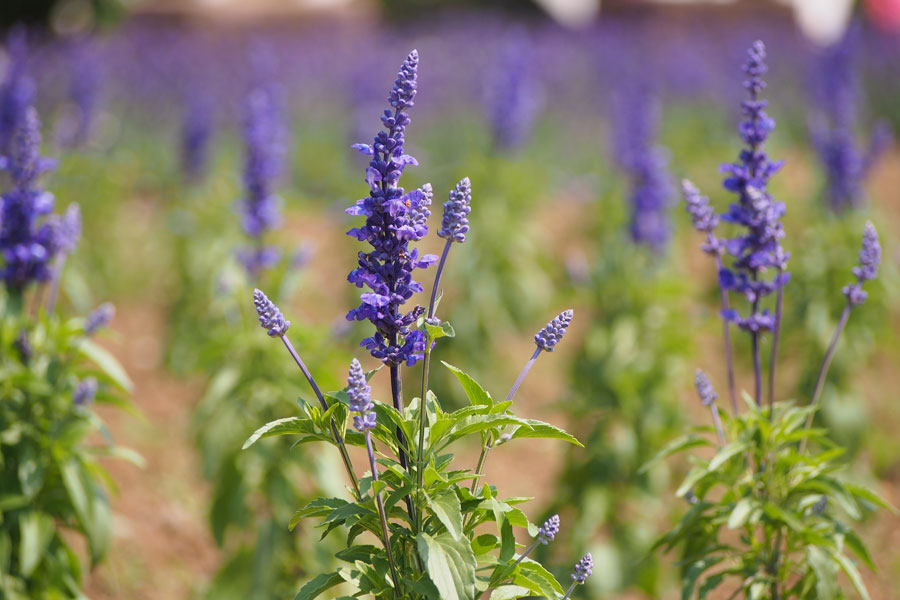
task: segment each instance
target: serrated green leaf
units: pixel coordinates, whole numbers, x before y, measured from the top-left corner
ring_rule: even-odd
[[[475,557],[467,540],[457,541],[447,534],[443,534],[433,537],[423,532],[417,536],[417,545],[419,554],[426,567],[429,577],[439,592],[442,600],[469,600],[475,596]]]
[[[511,435],[512,439],[525,438],[532,438],[555,439],[562,440],[580,447],[584,447],[575,437],[563,430],[550,424],[538,420],[530,419],[524,419],[527,427],[521,426],[516,428]]]
[[[488,392],[470,376],[456,367],[442,360],[445,367],[452,371],[462,386],[468,398],[473,405],[480,405],[493,406],[493,400]]]
[[[503,585],[493,590],[490,596],[490,600],[513,600],[529,596],[531,595],[531,590],[522,586],[512,585]]]
[[[295,596],[294,600],[313,600],[324,592],[335,586],[344,582],[344,579],[338,571],[330,573],[320,574],[302,586]]]
[[[463,521],[459,499],[454,491],[450,490],[435,496],[426,495],[427,502],[432,511],[440,522],[442,523],[454,540],[460,540],[463,530]]]
[[[316,434],[314,425],[310,419],[301,417],[288,417],[275,420],[270,422],[256,430],[247,440],[241,448],[245,450],[261,439],[282,435],[297,434]]]

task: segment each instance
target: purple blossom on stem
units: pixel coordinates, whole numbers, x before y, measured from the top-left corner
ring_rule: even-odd
[[[697,368],[695,376],[695,386],[702,405],[709,407],[720,444],[724,447],[726,443],[724,433],[716,404],[715,402],[718,397],[711,383],[705,373],[701,370]]]
[[[457,183],[454,189],[450,192],[448,201],[443,204],[442,224],[437,236],[459,243],[464,243],[469,229],[468,215],[471,211],[471,182],[467,176]]]
[[[672,189],[668,168],[668,155],[666,149],[656,144],[659,110],[647,85],[631,85],[631,90],[616,102],[614,147],[619,164],[627,174],[630,182],[630,215],[629,233],[635,243],[645,245],[656,252],[661,252],[668,242],[670,235],[668,211],[672,194]]]
[[[574,313],[572,309],[570,309],[562,312],[537,333],[534,338],[537,347],[541,350],[549,352],[553,352],[554,348],[564,336],[572,320]]]
[[[18,126],[10,145],[10,152],[3,166],[11,176],[12,186],[2,197],[2,206],[0,210],[0,248],[5,262],[2,277],[8,287],[19,291],[32,281],[47,282],[52,276],[51,262],[56,254],[64,248],[60,245],[70,242],[59,218],[46,219],[39,225],[38,220],[52,211],[54,203],[53,195],[41,189],[37,182],[39,176],[54,166],[54,162],[39,156],[41,141],[40,124],[36,111],[30,106]]]
[[[102,304],[92,311],[86,318],[83,330],[85,335],[89,336],[93,334],[101,328],[107,325],[113,318],[115,314],[115,308],[113,304],[107,302]]]
[[[868,294],[861,288],[866,281],[874,279],[877,275],[877,271],[881,258],[881,249],[877,231],[871,222],[866,222],[864,229],[862,244],[859,254],[858,265],[851,270],[856,277],[857,281],[844,287],[842,291],[851,306],[857,306],[865,302]]]
[[[210,142],[213,134],[213,116],[212,107],[208,97],[203,91],[191,89],[187,94],[181,126],[181,142],[180,146],[182,171],[187,179],[196,181],[204,175],[208,167]]]
[[[94,398],[98,390],[98,381],[93,377],[87,377],[79,382],[73,393],[73,404],[80,406],[84,406],[90,403]]]
[[[0,162],[8,158],[12,150],[13,139],[20,124],[24,120],[26,111],[34,102],[35,88],[33,80],[27,76],[27,46],[26,33],[23,27],[19,26],[13,28],[8,35],[7,50],[9,57],[9,64],[3,81],[0,85]]]
[[[260,289],[255,289],[253,298],[260,325],[265,329],[270,337],[284,337],[289,328],[291,323],[285,319],[283,314],[273,302]]]
[[[551,515],[538,530],[538,541],[545,546],[555,539],[555,535],[559,532],[560,526],[560,519],[558,515]]]
[[[585,583],[588,578],[592,575],[593,565],[592,555],[587,553],[576,563],[574,572],[571,576],[573,581],[562,598],[562,600],[567,600],[570,596],[576,585]]]
[[[102,83],[102,63],[96,51],[91,47],[87,41],[80,41],[70,51],[73,56],[73,63],[71,67],[71,77],[68,88],[68,97],[72,110],[69,118],[63,122],[60,140],[63,145],[69,147],[75,147],[83,144],[88,140],[96,115],[99,102]]]
[[[499,53],[499,60],[487,83],[487,87],[490,95],[487,99],[487,115],[491,128],[494,146],[499,149],[510,150],[522,145],[530,135],[539,106],[537,85],[532,71],[533,57],[532,43],[524,31],[514,31]]]
[[[385,129],[378,133],[371,145],[356,143],[355,148],[372,157],[365,174],[370,188],[369,195],[346,210],[348,214],[367,217],[363,227],[351,229],[348,234],[371,245],[371,251],[358,253],[358,267],[348,275],[348,281],[360,288],[367,287],[371,291],[360,294],[361,304],[347,314],[347,320],[370,320],[377,332],[360,343],[374,356],[390,366],[396,366],[404,362],[410,366],[420,359],[425,346],[425,336],[419,331],[410,331],[410,327],[425,310],[418,305],[404,315],[400,309],[416,293],[422,291],[422,285],[411,278],[415,269],[428,267],[438,259],[433,255],[419,256],[418,249],[409,249],[409,243],[421,239],[427,233],[426,210],[431,201],[430,187],[405,193],[398,181],[406,166],[417,164],[414,158],[403,153],[405,130],[410,121],[407,111],[412,105],[417,89],[418,54],[414,49],[402,65],[389,98],[392,110],[385,110],[381,120]]]

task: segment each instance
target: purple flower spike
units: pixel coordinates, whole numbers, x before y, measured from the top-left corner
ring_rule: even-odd
[[[354,419],[354,428],[363,433],[372,429],[376,426],[376,415],[373,410],[374,406],[370,396],[371,388],[367,384],[365,374],[358,360],[354,358],[351,363],[349,371],[348,384],[349,407],[352,412],[359,413]]]
[[[258,314],[260,324],[268,333],[269,337],[284,337],[290,326],[290,321],[286,321],[283,315],[276,305],[259,289],[254,289],[254,304]]]
[[[765,84],[761,77],[767,71],[765,45],[757,40],[750,48],[744,70],[748,77],[744,84],[750,97],[742,103],[745,120],[739,124],[739,132],[746,146],[741,152],[736,163],[722,165],[722,171],[728,174],[722,185],[739,196],[738,202],[732,204],[721,220],[745,227],[746,233],[724,241],[726,251],[734,258],[732,267],[720,271],[720,282],[724,289],[730,289],[745,296],[748,301],[756,307],[760,300],[785,284],[789,278],[787,272],[768,280],[764,276],[768,269],[785,270],[789,256],[779,244],[785,233],[780,219],[785,215],[785,203],[774,201],[766,189],[768,179],[782,167],[782,162],[772,162],[762,147],[776,123],[765,112],[767,101],[758,97]],[[729,317],[741,328],[749,332],[771,331],[774,326],[774,320],[755,311],[745,319],[732,312]]]
[[[411,120],[406,111],[415,103],[418,54],[414,49],[402,64],[389,98],[392,110],[386,110],[382,117],[384,129],[376,135],[372,144],[355,144],[355,148],[372,157],[366,170],[365,180],[370,188],[369,195],[346,210],[348,214],[365,217],[367,222],[361,227],[351,229],[347,234],[370,245],[372,250],[358,254],[358,267],[348,275],[348,281],[358,287],[371,290],[360,295],[361,304],[346,315],[348,320],[369,320],[375,327],[376,333],[360,343],[375,357],[392,366],[404,363],[411,366],[421,357],[426,342],[420,331],[410,331],[410,327],[424,311],[419,305],[404,314],[400,309],[414,294],[422,291],[422,285],[412,278],[414,270],[432,265],[438,258],[433,255],[420,256],[417,249],[408,247],[410,242],[422,239],[428,233],[427,222],[432,194],[431,185],[407,193],[397,184],[406,166],[417,164],[414,158],[404,153],[405,131]]]
[[[459,243],[464,243],[469,229],[468,216],[471,210],[471,183],[468,177],[459,181],[449,195],[449,200],[443,204],[442,226],[437,236]]]
[[[5,77],[0,87],[0,161],[4,157],[8,157],[11,152],[12,141],[29,107],[33,104],[35,92],[34,82],[26,75],[27,63],[27,46],[26,33],[23,27],[17,26],[11,30],[8,39],[7,49],[10,58]]]
[[[555,539],[555,535],[559,532],[560,526],[560,519],[558,515],[553,515],[547,519],[538,531],[538,541],[545,546]]]
[[[719,216],[711,205],[708,197],[702,196],[698,188],[691,181],[684,179],[682,183],[682,194],[684,198],[687,210],[691,217],[694,228],[699,232],[707,234],[707,240],[701,247],[704,252],[711,255],[720,255],[725,250],[714,234],[715,230],[719,223]]]
[[[92,335],[101,328],[105,326],[111,321],[115,314],[115,306],[108,302],[102,304],[92,311],[85,320],[84,329],[84,334],[88,336]]]
[[[592,576],[593,564],[592,554],[586,553],[575,566],[575,571],[572,575],[573,581],[580,584],[584,584],[588,577]]]
[[[867,222],[864,229],[862,244],[858,260],[858,266],[854,267],[852,272],[857,277],[857,281],[844,287],[843,292],[851,306],[856,306],[864,303],[867,298],[867,294],[862,288],[863,284],[869,280],[875,279],[881,258],[881,249],[877,231],[871,222]]]
[[[94,398],[98,390],[98,381],[93,377],[87,377],[79,382],[73,394],[73,403],[78,406],[84,406],[90,403]]]
[[[574,313],[572,308],[561,313],[551,321],[541,330],[536,334],[534,340],[539,349],[548,352],[553,352],[554,348],[564,336],[572,320]]]
[[[695,386],[702,405],[707,406],[713,404],[718,397],[713,387],[706,374],[701,370],[697,368],[695,376]]]

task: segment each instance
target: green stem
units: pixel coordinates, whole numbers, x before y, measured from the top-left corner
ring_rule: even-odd
[[[843,311],[838,324],[833,334],[818,374],[810,406],[816,406],[820,398],[824,385],[825,378],[833,358],[838,341],[845,327],[849,317],[851,308],[851,304],[848,302]],[[806,429],[810,427],[812,423],[814,413],[810,413],[807,418],[805,425]],[[804,438],[800,446],[800,453],[806,448],[806,438]]]
[[[383,541],[391,571],[396,594],[400,595],[401,582],[392,552],[387,517],[382,497],[380,491],[375,491],[375,499],[381,524]],[[376,483],[379,479],[377,467],[374,456],[374,450],[372,445],[370,432],[366,430],[365,438],[370,464],[371,471],[373,479]]]

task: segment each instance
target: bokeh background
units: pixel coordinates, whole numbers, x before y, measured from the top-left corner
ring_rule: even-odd
[[[46,152],[61,162],[45,183],[61,204],[80,203],[85,233],[62,282],[67,302],[83,313],[104,299],[116,303],[115,333],[105,339],[135,380],[135,412],[103,410],[116,440],[144,455],[146,467],[110,462],[116,480],[114,545],[106,563],[89,574],[86,593],[93,599],[291,598],[301,583],[330,563],[336,540],[319,543],[317,531],[286,529],[294,510],[319,493],[341,494],[342,478],[333,456],[271,442],[241,454],[241,442],[265,421],[295,413],[297,397],[308,393],[280,350],[255,326],[246,292],[253,286],[236,257],[247,242],[235,204],[241,196],[247,99],[261,88],[272,98],[281,160],[275,187],[282,201],[283,223],[268,236],[283,258],[262,280],[291,319],[303,355],[324,388],[335,389],[366,328],[343,319],[359,292],[345,281],[359,251],[343,209],[365,193],[364,158],[349,148],[374,136],[396,68],[412,47],[421,56],[419,90],[406,143],[421,165],[407,171],[406,186],[433,183],[436,205],[459,178],[469,175],[474,189],[470,241],[455,249],[445,277],[442,311],[458,332],[437,357],[465,368],[496,396],[504,393],[532,349],[532,334],[561,309],[575,308],[573,329],[558,351],[539,361],[518,398],[519,414],[562,423],[586,443],[582,450],[539,441],[494,453],[487,475],[506,495],[535,497],[527,511],[534,522],[559,511],[564,531],[544,559],[564,578],[572,557],[590,549],[599,567],[582,593],[589,598],[677,598],[675,557],[646,553],[654,540],[686,507],[671,494],[685,465],[639,468],[674,436],[705,418],[691,391],[694,367],[701,366],[724,388],[715,276],[679,200],[678,181],[689,176],[722,211],[731,200],[720,184],[719,164],[735,159],[744,51],[758,38],[769,48],[768,99],[777,124],[769,150],[787,163],[770,188],[787,206],[785,247],[793,253],[786,303],[781,395],[805,401],[842,304],[841,287],[850,280],[863,222],[872,220],[881,234],[885,262],[866,305],[854,312],[838,353],[819,417],[848,451],[845,476],[872,484],[894,504],[900,503],[900,412],[897,408],[900,311],[900,151],[893,140],[900,127],[900,2],[893,0],[698,1],[544,0],[513,2],[417,0],[4,0],[0,20],[7,32],[0,74],[20,63],[35,81]],[[865,516],[864,531],[879,570],[863,574],[875,599],[896,598],[900,583],[900,521],[887,513]],[[435,370],[434,387],[445,403],[464,402],[447,371]],[[748,368],[741,368],[738,383],[749,386]],[[458,449],[474,463],[477,448]]]

